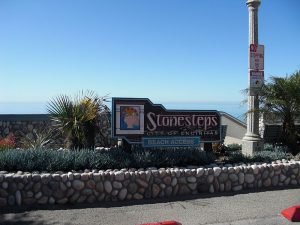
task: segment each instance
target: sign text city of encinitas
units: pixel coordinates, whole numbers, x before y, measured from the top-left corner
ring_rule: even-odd
[[[113,98],[112,103],[112,136],[118,138],[122,138],[131,143],[142,143],[146,146],[156,143],[161,143],[161,146],[173,146],[190,146],[189,142],[195,145],[199,145],[199,139],[202,142],[216,142],[220,141],[220,130],[221,124],[219,112],[214,110],[168,110],[159,104],[153,104],[149,99],[143,98]]]

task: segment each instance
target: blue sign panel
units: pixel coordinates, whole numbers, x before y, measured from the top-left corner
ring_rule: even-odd
[[[143,147],[198,147],[200,144],[200,137],[156,137],[153,137],[149,138],[143,138],[142,141]]]

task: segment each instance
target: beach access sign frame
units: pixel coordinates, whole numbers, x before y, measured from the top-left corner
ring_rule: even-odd
[[[141,144],[145,147],[192,147],[199,146],[201,142],[221,142],[221,118],[219,112],[215,110],[167,110],[162,104],[153,104],[148,98],[112,98],[112,137],[124,139],[130,144]]]

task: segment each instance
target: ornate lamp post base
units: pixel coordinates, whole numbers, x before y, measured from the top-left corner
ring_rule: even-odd
[[[262,139],[258,136],[257,135],[249,136],[246,134],[247,135],[243,138],[242,145],[242,152],[244,155],[253,156],[255,152],[263,150],[264,143]]]

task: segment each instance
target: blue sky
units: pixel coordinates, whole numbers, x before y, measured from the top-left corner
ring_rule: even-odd
[[[41,109],[35,109],[34,104],[44,104],[52,98],[60,94],[72,95],[81,90],[94,90],[100,95],[108,94],[112,97],[146,97],[157,103],[221,103],[240,102],[244,97],[240,91],[247,87],[248,49],[248,11],[245,0],[192,0],[188,1],[178,0],[67,0],[0,0],[0,113],[8,113],[21,112],[20,108],[31,105],[33,114]],[[265,45],[265,79],[272,75],[284,76],[300,69],[299,45],[300,29],[300,0],[263,0],[259,10],[259,43]]]

